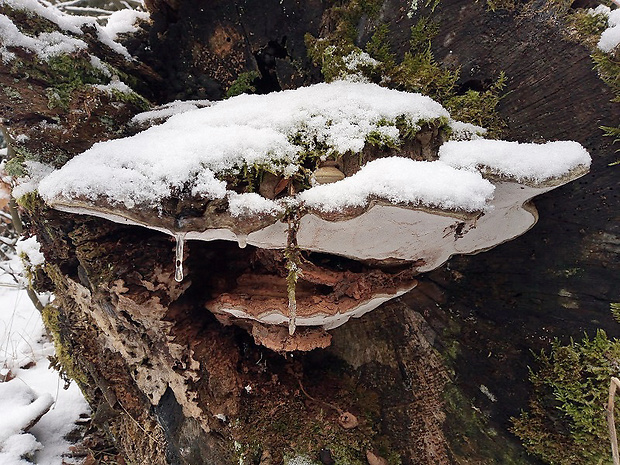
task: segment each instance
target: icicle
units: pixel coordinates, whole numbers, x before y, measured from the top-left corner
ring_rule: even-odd
[[[237,241],[240,249],[246,248],[247,244],[247,238],[248,238],[247,234],[237,234]]]
[[[295,333],[296,327],[297,306],[296,299],[296,286],[298,279],[301,275],[301,271],[299,266],[300,260],[300,251],[297,242],[297,233],[299,226],[299,216],[297,211],[293,210],[288,217],[287,246],[285,250],[286,266],[288,273],[286,280],[287,284],[288,303],[289,335],[291,336]]]
[[[183,253],[185,237],[185,234],[176,234],[175,265],[175,280],[181,283],[184,277],[183,270]]]
[[[289,323],[289,335],[294,335],[296,328],[296,317],[297,309],[295,291],[295,284],[289,283],[288,290],[288,301]],[[295,269],[295,282],[296,280],[296,271]]]

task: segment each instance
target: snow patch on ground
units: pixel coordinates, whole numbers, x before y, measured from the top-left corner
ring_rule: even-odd
[[[63,438],[75,428],[75,423],[81,415],[87,415],[90,409],[74,382],[65,390],[57,372],[49,368],[48,357],[54,355],[54,347],[44,329],[40,315],[27,296],[22,277],[17,284],[8,272],[0,274],[0,381],[10,373],[9,380],[0,383],[0,461],[1,465],[28,465],[34,462],[39,465],[60,465],[71,444]],[[41,262],[34,239],[21,240],[21,250],[35,262]],[[14,273],[23,273],[21,261],[17,256],[9,262],[2,262],[3,267]],[[51,406],[51,407],[28,432],[23,431]],[[27,461],[24,457],[30,457],[33,461]]]

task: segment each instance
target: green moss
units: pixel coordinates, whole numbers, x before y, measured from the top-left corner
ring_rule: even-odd
[[[610,310],[615,320],[619,323],[620,323],[620,302],[613,302],[615,303],[610,303]]]
[[[256,89],[255,82],[260,78],[260,74],[255,71],[248,71],[240,74],[227,91],[226,94],[226,98],[228,98],[246,93],[251,94],[255,93]]]
[[[39,71],[45,74],[50,86],[46,91],[46,95],[48,99],[48,107],[51,109],[59,107],[64,110],[68,110],[72,98],[76,90],[86,85],[105,84],[109,82],[109,78],[100,70],[94,67],[86,57],[65,54],[52,57],[44,63],[40,63]]]
[[[34,212],[41,207],[44,203],[43,201],[36,191],[34,192],[29,192],[17,199],[16,198],[16,202],[23,208],[29,212]]]
[[[366,45],[366,50],[371,57],[381,62],[385,68],[392,69],[396,63],[395,55],[391,52],[391,45],[389,41],[390,33],[389,26],[386,24],[382,24],[375,31]]]
[[[427,52],[431,46],[432,39],[435,38],[439,31],[439,24],[428,17],[422,17],[411,27],[410,38],[410,51],[412,54],[423,53]]]
[[[25,160],[25,156],[19,154],[7,161],[5,165],[5,170],[10,176],[15,177],[22,177],[28,173],[24,164]]]
[[[576,342],[572,339],[566,346],[557,340],[553,342],[549,353],[542,352],[537,357],[538,369],[530,374],[533,390],[528,411],[513,419],[514,433],[521,438],[527,450],[548,463],[570,465],[612,464],[605,412],[605,408],[611,376],[617,376],[620,359],[620,340],[608,339],[604,331],[599,330],[594,338],[590,338],[586,335],[582,341]]]
[[[492,11],[503,10],[514,10],[516,6],[515,0],[486,0],[487,8]]]
[[[126,92],[118,91],[120,90],[112,90],[112,94],[115,100],[119,102],[130,104],[134,106],[143,111],[145,111],[151,108],[151,103],[139,94],[134,91]]]
[[[620,56],[617,57],[613,55],[605,53],[598,49],[596,49],[591,55],[600,77],[612,90],[616,96],[615,101],[620,101]]]
[[[453,95],[455,87],[459,74],[458,70],[453,71],[444,69],[435,61],[431,51],[429,49],[424,52],[415,54],[407,52],[404,57],[403,61],[398,65],[394,71],[393,76],[394,81],[398,88],[410,92],[420,92],[442,102]]]
[[[472,123],[489,129],[487,136],[492,137],[500,134],[505,128],[505,123],[499,116],[496,110],[498,104],[502,97],[502,92],[505,86],[506,78],[504,73],[500,73],[498,79],[486,91],[481,91],[467,90],[465,94],[452,96],[446,100],[445,104],[451,115],[455,119]]]
[[[568,24],[574,29],[581,41],[588,43],[591,46],[595,46],[601,33],[607,28],[607,17],[603,14],[592,14],[585,10],[576,10],[575,12],[567,17]]]
[[[54,343],[56,355],[50,358],[50,365],[59,371],[63,379],[67,382],[74,380],[81,386],[86,386],[88,383],[88,377],[78,368],[78,364],[73,357],[63,338],[62,331],[62,319],[60,311],[56,306],[50,304],[43,309],[42,318],[45,326],[52,336]]]

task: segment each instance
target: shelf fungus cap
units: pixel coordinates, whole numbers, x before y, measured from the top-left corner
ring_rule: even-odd
[[[165,122],[127,138],[99,143],[42,179],[37,191],[52,208],[150,228],[187,240],[233,241],[262,250],[284,250],[291,246],[290,223],[294,216],[296,245],[303,253],[342,257],[361,262],[363,271],[358,277],[352,269],[339,270],[311,261],[301,272],[301,287],[295,320],[298,326],[331,329],[415,287],[415,275],[438,267],[454,254],[468,254],[485,250],[525,233],[538,219],[530,199],[586,174],[591,160],[583,146],[571,141],[530,144],[492,140],[444,141],[446,135],[465,125],[451,120],[447,111],[428,97],[387,89],[373,84],[338,82],[258,96],[243,95],[173,116]],[[268,275],[253,283],[252,275],[237,277],[237,288],[216,296],[205,305],[223,320],[241,320],[262,325],[286,325],[290,318],[283,276]],[[417,138],[401,139],[398,124],[407,123],[412,133],[423,127],[433,127],[432,139],[421,150]],[[251,295],[267,281],[281,279],[272,295]],[[386,149],[374,150],[368,139],[389,141]],[[259,328],[253,332],[259,338],[273,339],[274,335]],[[307,166],[308,154],[316,154],[314,174]],[[338,160],[339,168],[319,161],[328,158]],[[301,347],[296,339],[274,343]],[[435,153],[429,159],[428,152],[434,146]]]

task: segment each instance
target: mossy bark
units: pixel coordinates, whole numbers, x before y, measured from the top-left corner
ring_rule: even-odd
[[[95,412],[94,421],[111,435],[131,463],[211,464],[280,462],[298,452],[318,461],[319,450],[328,449],[336,463],[364,464],[368,449],[392,464],[452,464],[534,463],[508,431],[510,417],[526,407],[528,350],[541,348],[552,336],[573,337],[602,326],[612,337],[620,332],[607,307],[619,300],[619,206],[615,155],[597,126],[616,124],[620,113],[604,83],[595,76],[586,48],[566,39],[562,22],[537,2],[513,11],[489,11],[482,3],[443,0],[433,13],[440,27],[432,48],[439,64],[462,67],[456,88],[467,89],[506,73],[507,94],[498,104],[508,138],[526,140],[565,138],[577,140],[590,149],[594,159],[592,174],[539,200],[540,224],[524,237],[478,256],[454,258],[446,267],[422,277],[415,291],[331,332],[332,347],[284,357],[257,345],[243,329],[221,325],[203,305],[209,297],[209,280],[231,280],[246,270],[254,250],[224,243],[190,243],[185,263],[187,275],[181,284],[174,280],[174,241],[158,232],[50,210],[33,195],[23,204],[31,232],[37,234],[46,257],[47,277],[38,282],[58,295],[48,322],[70,370],[78,380]],[[307,56],[305,37],[341,37],[364,49],[379,26],[386,24],[389,53],[399,63],[410,50],[411,27],[431,9],[410,11],[411,2],[342,2],[329,8],[325,2],[249,1],[240,4],[223,0],[198,8],[196,2],[149,1],[154,22],[130,43],[140,62],[125,62],[89,35],[89,51],[134,79],[134,90],[154,104],[181,98],[221,98],[242,73],[258,72],[261,76],[251,84],[258,91],[292,88],[322,80],[320,71]],[[49,105],[46,90],[59,85],[52,65],[32,62],[23,50],[14,64],[0,69],[0,114],[13,135],[25,134],[17,148],[22,157],[60,164],[94,143],[131,132],[126,123],[141,105],[94,92],[83,76],[65,105]],[[361,424],[348,431],[338,425],[339,410],[355,414]],[[36,23],[17,15],[13,19],[26,29]],[[87,118],[77,117],[87,107]]]

